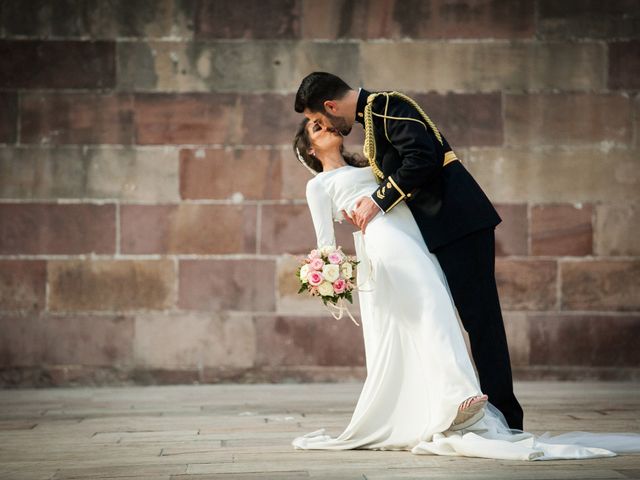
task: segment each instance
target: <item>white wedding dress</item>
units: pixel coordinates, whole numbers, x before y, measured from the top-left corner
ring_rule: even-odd
[[[459,404],[469,397],[482,393],[456,317],[454,304],[445,277],[437,259],[428,249],[408,206],[402,201],[387,213],[378,213],[368,224],[364,236],[360,230],[353,234],[358,265],[357,278],[365,351],[367,376],[349,424],[337,438],[331,438],[323,428],[293,439],[292,444],[296,449],[342,450],[346,449],[409,450],[415,454],[455,455],[518,460],[575,459],[615,456],[618,452],[640,452],[640,434],[628,433],[593,434],[588,432],[571,432],[553,437],[509,429],[503,415],[488,401],[483,418],[467,428],[456,431],[448,430],[456,415]],[[308,182],[306,192],[319,247],[335,244],[333,221],[343,219],[341,210],[351,213],[358,198],[370,195],[378,186],[370,167],[361,168],[349,165],[317,174]]]

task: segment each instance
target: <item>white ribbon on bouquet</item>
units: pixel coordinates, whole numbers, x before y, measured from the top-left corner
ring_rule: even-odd
[[[353,232],[356,256],[359,261],[357,268],[357,277],[359,280],[362,276],[366,276],[365,280],[356,285],[354,289],[363,292],[372,292],[373,288],[365,290],[362,287],[372,279],[373,271],[373,265],[370,259],[367,255],[364,243],[364,236],[361,230]],[[349,310],[343,298],[339,298],[336,304],[330,302],[324,305],[327,309],[336,320],[340,320],[346,312],[349,317],[358,327],[359,325]],[[333,312],[331,308],[335,309]]]

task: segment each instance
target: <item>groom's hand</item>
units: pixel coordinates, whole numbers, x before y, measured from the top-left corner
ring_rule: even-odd
[[[375,203],[369,196],[363,196],[357,200],[355,207],[352,213],[353,222],[362,230],[363,234],[365,233],[366,227],[369,222],[376,214],[380,212],[380,208]]]
[[[343,215],[350,223],[357,227],[359,226],[355,223],[355,222],[352,217],[347,214],[347,212],[343,209],[341,211]]]

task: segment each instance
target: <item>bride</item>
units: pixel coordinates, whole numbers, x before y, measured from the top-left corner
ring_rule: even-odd
[[[322,428],[294,439],[291,444],[297,449],[339,449],[409,450],[415,454],[459,455],[503,459],[542,460],[564,458],[588,458],[614,456],[618,453],[640,451],[640,434],[626,433],[593,434],[588,432],[571,432],[551,437],[509,428],[503,415],[482,392],[464,341],[447,281],[435,255],[430,253],[411,212],[403,201],[386,214],[378,214],[368,223],[365,233],[357,231],[353,233],[358,266],[358,291],[365,348],[367,376],[349,424],[339,436],[332,438]],[[306,195],[319,247],[335,244],[333,221],[341,221],[354,209],[358,198],[368,195],[377,188],[376,179],[366,159],[344,152],[342,136],[334,130],[324,128],[304,118],[292,143],[298,159],[313,175],[306,185]]]

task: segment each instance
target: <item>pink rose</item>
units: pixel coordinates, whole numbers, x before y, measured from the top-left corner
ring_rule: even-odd
[[[308,274],[307,279],[308,281],[311,286],[318,286],[324,279],[321,272],[317,271],[312,271]]]
[[[318,249],[314,249],[309,253],[307,258],[310,260],[312,260],[315,258],[320,258],[321,256],[320,252]]]
[[[340,251],[335,251],[329,255],[328,259],[331,264],[339,264],[343,261],[344,257]]]
[[[324,266],[324,261],[320,258],[314,258],[309,264],[312,269],[317,271],[321,270]]]
[[[343,293],[346,289],[346,282],[344,279],[340,278],[333,282],[333,288],[335,293],[338,294]]]

